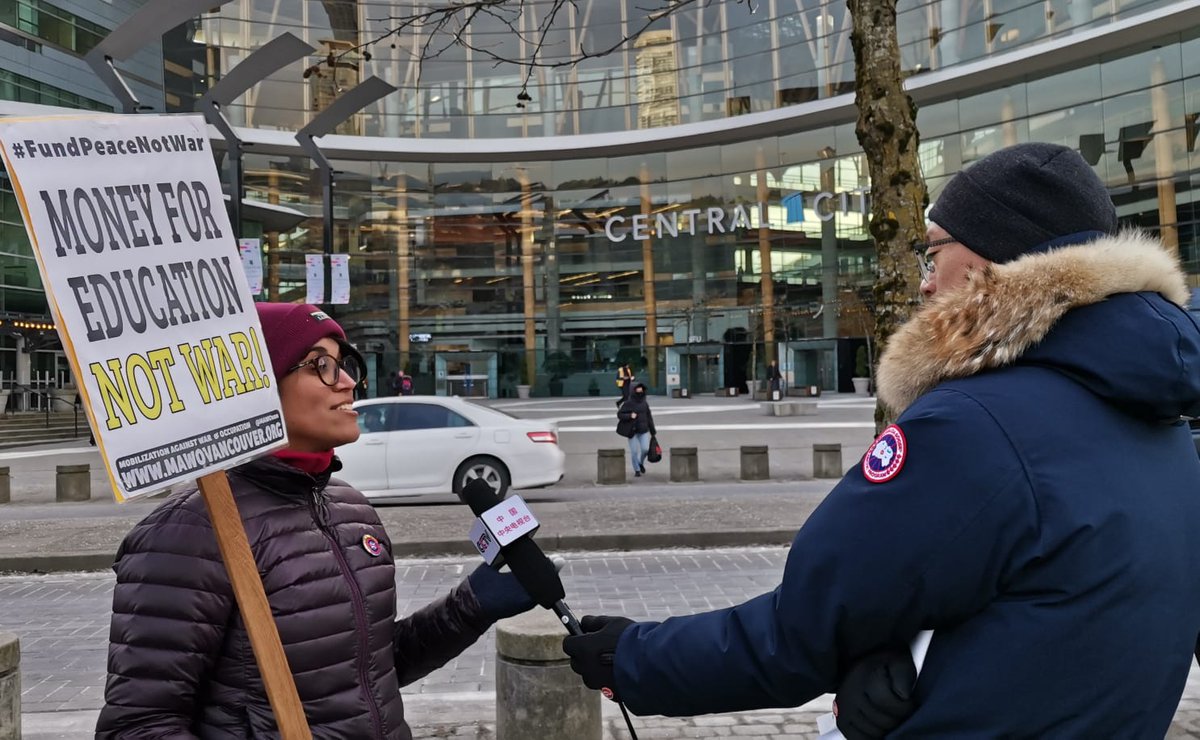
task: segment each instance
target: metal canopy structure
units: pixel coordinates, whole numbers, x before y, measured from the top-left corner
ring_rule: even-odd
[[[122,113],[134,113],[145,109],[115,67],[115,61],[124,61],[152,41],[160,39],[165,32],[193,18],[226,4],[232,0],[151,0],[128,18],[85,55],[84,60],[118,100]]]
[[[378,76],[372,76],[358,85],[346,91],[324,110],[319,113],[294,136],[303,151],[319,166],[322,182],[323,220],[323,246],[325,254],[331,254],[333,249],[333,213],[332,190],[334,185],[332,165],[314,140],[331,132],[341,123],[365,107],[389,94],[396,92],[397,88]]]
[[[221,111],[257,83],[291,63],[316,52],[316,49],[291,33],[284,33],[256,50],[229,71],[197,101],[197,107],[207,121],[219,131],[227,143],[230,156],[232,173],[231,194],[231,222],[236,236],[242,236],[242,203],[244,196],[243,143]]]

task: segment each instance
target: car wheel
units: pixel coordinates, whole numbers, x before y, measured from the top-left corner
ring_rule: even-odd
[[[460,465],[455,474],[455,493],[460,494],[466,484],[470,481],[476,479],[482,479],[489,484],[499,497],[503,497],[507,492],[510,485],[510,477],[505,465],[495,458],[483,456],[471,457]]]

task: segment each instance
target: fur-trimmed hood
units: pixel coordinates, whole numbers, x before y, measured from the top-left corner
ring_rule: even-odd
[[[1184,310],[1190,294],[1178,261],[1155,240],[1137,232],[1126,232],[1085,244],[1026,256],[1007,264],[992,264],[971,274],[963,287],[937,296],[917,312],[890,340],[877,372],[879,398],[898,414],[939,383],[1022,362],[1053,367],[1088,385],[1100,395],[1134,412],[1159,418],[1175,418],[1200,406],[1200,330]]]

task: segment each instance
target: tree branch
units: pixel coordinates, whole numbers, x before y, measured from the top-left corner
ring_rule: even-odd
[[[400,38],[405,32],[411,31],[425,38],[411,54],[411,60],[420,67],[426,61],[437,58],[455,45],[497,65],[511,64],[522,70],[521,85],[517,95],[517,108],[523,108],[532,98],[528,91],[534,71],[577,66],[586,61],[609,56],[633,42],[658,22],[692,6],[710,7],[716,0],[658,0],[656,4],[635,6],[636,10],[645,14],[644,21],[607,47],[589,51],[581,45],[576,53],[559,59],[547,60],[542,56],[562,10],[568,5],[577,10],[578,0],[554,0],[541,20],[532,25],[532,36],[523,29],[521,21],[527,11],[533,12],[534,5],[526,0],[461,0],[441,7],[426,7],[409,14],[393,15],[371,20],[388,25],[387,29],[374,37],[342,51],[329,53],[325,59],[307,68],[303,76],[319,75],[322,66],[333,68],[347,56],[359,54],[366,60],[371,60],[370,48],[383,41]],[[469,31],[480,15],[496,20],[515,37],[532,46],[532,50],[524,55],[507,55],[473,41]],[[735,0],[735,5],[745,5],[752,15],[758,9],[755,0]],[[444,35],[445,43],[440,45],[434,40]],[[393,49],[399,45],[393,40]],[[416,78],[419,86],[420,71]]]

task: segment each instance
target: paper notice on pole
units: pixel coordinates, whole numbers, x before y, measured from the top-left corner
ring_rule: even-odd
[[[263,287],[263,272],[261,256],[261,240],[256,238],[239,239],[238,247],[250,292],[254,295],[261,294]]]
[[[348,304],[350,300],[350,283],[348,266],[349,254],[331,254],[330,258],[331,264],[331,304]]]
[[[287,444],[274,376],[225,205],[206,126],[199,115],[90,115],[1,120],[0,151],[18,201],[54,319],[118,501],[141,496],[230,467]]]
[[[319,254],[305,254],[306,270],[306,302],[315,305],[324,302],[324,294],[325,290],[323,255]]]

